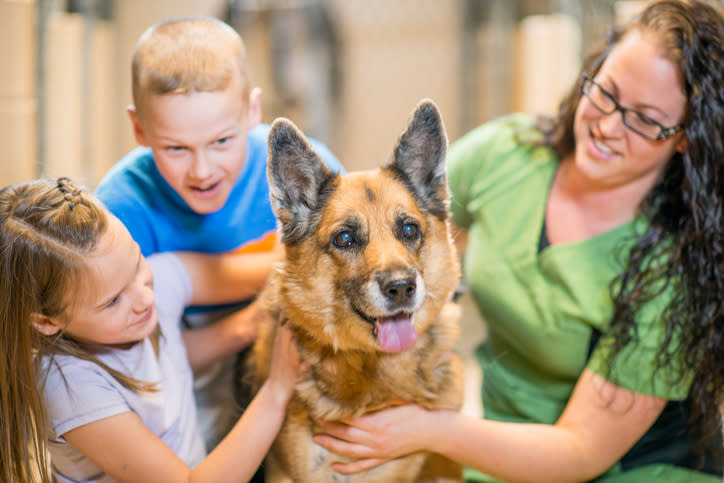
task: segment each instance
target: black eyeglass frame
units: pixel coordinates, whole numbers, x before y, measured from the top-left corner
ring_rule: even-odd
[[[590,76],[584,72],[581,87],[581,94],[591,101],[591,104],[604,114],[609,115],[617,111],[621,112],[623,124],[634,132],[649,140],[656,141],[664,140],[673,136],[685,128],[684,124],[667,127],[635,110],[621,106],[612,94],[606,90]],[[644,118],[658,127],[660,131],[659,135],[655,137],[650,136],[641,132],[627,123],[626,118],[626,112],[630,112],[642,118]],[[605,97],[609,99],[613,104],[614,108],[606,113],[590,96],[590,85],[595,85]],[[588,84],[589,88],[585,88]]]

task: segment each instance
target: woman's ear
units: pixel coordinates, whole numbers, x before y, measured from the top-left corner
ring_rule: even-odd
[[[50,317],[34,312],[30,314],[30,322],[34,328],[43,334],[49,336],[56,334],[61,328],[61,325],[54,319]]]
[[[688,146],[688,139],[685,134],[678,143],[676,147],[676,151],[682,154],[685,152]]]

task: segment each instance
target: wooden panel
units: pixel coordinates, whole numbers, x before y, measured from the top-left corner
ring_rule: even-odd
[[[83,139],[82,135],[83,125],[83,64],[82,60],[85,20],[81,14],[55,13],[48,18],[46,37],[45,93],[44,120],[46,134],[44,156],[46,164],[44,174],[51,177],[68,176],[83,184],[87,182],[83,167]]]
[[[513,110],[534,114],[552,114],[556,112],[561,99],[573,83],[580,70],[581,31],[575,19],[564,14],[528,16],[521,21],[517,30],[513,82],[514,87]]]
[[[35,100],[5,99],[0,101],[0,148],[2,155],[0,162],[0,187],[36,177],[36,105]]]
[[[35,3],[31,1],[20,1],[0,0],[0,58],[4,64],[0,71],[0,98],[6,98],[10,97],[27,99],[35,97],[35,61],[36,57],[35,40]]]
[[[125,68],[125,64],[118,62],[114,54],[116,34],[110,23],[106,22],[96,22],[93,27],[91,48],[89,53],[90,57],[91,74],[90,83],[92,87],[86,111],[90,117],[91,121],[88,125],[89,147],[87,173],[89,187],[95,187],[106,172],[117,160],[118,126],[115,110],[117,106],[116,101],[118,97],[118,86],[117,77],[127,73],[118,71]],[[127,128],[127,124],[123,124],[122,128]]]
[[[339,28],[343,48],[342,69],[343,85],[333,143],[337,155],[347,170],[375,168],[386,161],[414,106],[423,97],[432,98],[440,108],[451,140],[459,136],[460,100],[460,58],[461,1],[448,2],[409,0],[390,2],[379,0],[361,2],[333,1],[333,14]]]

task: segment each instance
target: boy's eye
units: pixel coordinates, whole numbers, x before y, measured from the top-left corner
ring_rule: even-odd
[[[181,152],[185,150],[186,148],[182,146],[169,146],[165,149],[167,150],[174,153]]]
[[[221,138],[216,141],[216,144],[226,144],[231,138],[232,137],[229,136]]]

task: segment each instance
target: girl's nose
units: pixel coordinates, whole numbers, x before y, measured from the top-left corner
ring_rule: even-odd
[[[137,312],[141,312],[147,310],[150,305],[154,303],[154,295],[152,286],[140,280],[134,288],[133,297],[134,297],[133,306]]]

